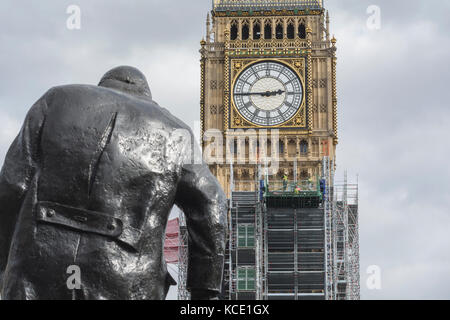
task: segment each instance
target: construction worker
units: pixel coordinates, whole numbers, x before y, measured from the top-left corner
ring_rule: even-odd
[[[326,188],[326,180],[322,178],[320,181],[320,190],[323,196],[324,194],[325,196]]]
[[[285,174],[283,177],[283,191],[285,192],[287,188],[288,182],[288,176]]]

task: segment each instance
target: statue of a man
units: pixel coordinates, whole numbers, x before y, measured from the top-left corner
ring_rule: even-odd
[[[187,126],[153,101],[146,79],[140,71],[131,67],[118,67],[106,73],[98,86],[72,85],[52,88],[31,108],[19,134],[10,148],[0,175],[0,287],[3,299],[165,299],[169,286],[175,283],[168,273],[163,254],[163,246],[167,221],[173,205],[179,206],[185,212],[189,236],[189,251],[188,286],[194,299],[213,299],[217,297],[221,287],[227,218],[227,205],[226,198],[217,181],[203,162],[196,163],[193,154],[195,143],[191,132]]]

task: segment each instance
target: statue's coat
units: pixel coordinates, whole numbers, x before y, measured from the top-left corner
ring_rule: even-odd
[[[226,198],[217,181],[204,163],[193,164],[192,151],[195,145],[193,135],[183,123],[153,101],[144,76],[134,68],[120,67],[107,73],[98,86],[76,85],[56,87],[48,91],[30,110],[19,134],[10,148],[0,175],[0,288],[4,299],[164,299],[170,284],[174,284],[167,270],[163,255],[165,229],[172,206],[177,205],[186,213],[189,236],[189,255],[188,288],[218,293],[221,287],[226,226]],[[71,265],[79,266],[81,273],[81,290],[69,289],[66,282],[71,275],[66,272]]]

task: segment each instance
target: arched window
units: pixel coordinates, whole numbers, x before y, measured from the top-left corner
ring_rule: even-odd
[[[236,40],[238,36],[238,27],[236,22],[233,22],[231,25],[230,35],[230,39],[232,40]]]
[[[306,32],[305,25],[302,23],[301,23],[298,28],[298,34],[299,38],[304,39],[306,38]]]
[[[285,151],[284,146],[284,142],[282,141],[280,141],[279,146],[279,154],[284,154],[284,149]]]
[[[247,22],[243,24],[242,29],[242,40],[248,40],[249,38],[249,26]]]
[[[268,21],[265,25],[264,30],[264,38],[267,39],[272,39],[272,29],[271,22]]]
[[[253,39],[255,40],[259,40],[261,37],[261,26],[259,22],[255,22],[257,23],[254,23],[253,28]]]
[[[294,157],[295,156],[297,152],[296,147],[296,141],[292,139],[289,139],[288,144],[288,154],[290,157]]]
[[[304,155],[308,153],[308,145],[307,141],[303,140],[300,143],[300,152],[303,156]]]
[[[287,27],[287,38],[290,39],[294,39],[295,37],[295,28],[293,23],[291,22],[290,21]]]
[[[280,23],[279,22],[276,26],[276,39],[283,39],[283,25]]]

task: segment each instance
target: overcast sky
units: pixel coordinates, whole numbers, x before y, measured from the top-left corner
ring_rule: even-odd
[[[450,299],[450,167],[448,163],[450,116],[449,108],[450,58],[450,2],[441,0],[327,0],[326,5],[330,11],[332,32],[338,40],[339,145],[337,154],[339,177],[346,168],[353,179],[359,174],[360,191],[361,283],[362,299]],[[133,65],[142,70],[148,78],[155,100],[192,126],[199,117],[199,43],[205,32],[204,20],[212,2],[208,0],[185,1],[177,0],[90,0],[34,0],[24,1],[2,0],[0,6],[0,163],[18,131],[28,109],[49,88],[56,85],[75,83],[96,84],[106,71],[118,65]],[[81,30],[68,30],[66,8],[73,3],[81,8]],[[366,268],[374,264],[381,268],[381,290],[368,290]],[[381,10],[381,28],[373,31],[367,27],[367,7],[377,5]]]

